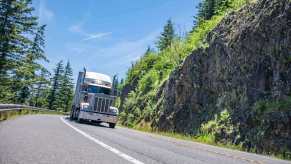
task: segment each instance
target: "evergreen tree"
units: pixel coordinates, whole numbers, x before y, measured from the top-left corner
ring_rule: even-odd
[[[44,34],[45,26],[40,26],[42,27],[37,28],[33,41],[30,48],[29,48],[25,57],[21,60],[17,69],[15,69],[15,73],[13,77],[14,86],[13,89],[14,93],[16,93],[14,102],[17,103],[25,103],[28,98],[30,97],[30,93],[32,93],[33,87],[33,86],[36,82],[38,79],[36,73],[36,72],[42,70],[40,69],[45,69],[36,61],[42,60],[40,59],[47,61],[47,60],[44,53]]]
[[[28,61],[25,63],[29,66],[31,66],[31,71],[33,71],[34,75],[31,88],[31,92],[32,94],[30,98],[30,102],[29,104],[33,106],[41,106],[46,104],[44,101],[47,96],[47,90],[49,82],[48,78],[50,75],[49,71],[45,69],[42,65],[38,64],[36,61],[40,60],[40,59],[45,61],[48,62],[48,60],[44,54],[45,42],[44,32],[46,27],[47,26],[43,25],[39,27],[38,26],[33,42],[32,47],[28,55]]]
[[[194,31],[197,26],[198,26],[201,21],[210,20],[213,16],[222,12],[229,8],[231,1],[229,0],[203,0],[198,6],[198,12],[197,16],[194,17],[194,25],[192,31]]]
[[[10,80],[11,74],[15,73],[14,69],[18,67],[27,52],[28,48],[32,43],[30,37],[34,32],[37,25],[37,18],[32,15],[33,8],[31,6],[31,0],[1,0],[0,3],[0,84],[0,99],[3,99],[4,101],[8,101],[9,97],[13,97],[11,87],[14,83]],[[24,92],[25,88],[22,88]]]
[[[36,84],[34,86],[33,90],[30,104],[31,106],[40,107],[45,107],[47,105],[47,101],[46,100],[48,96],[49,80],[50,73],[45,69],[42,69],[38,77]]]
[[[175,37],[175,33],[172,21],[169,19],[164,27],[164,31],[161,34],[157,43],[157,46],[160,51],[162,51],[171,46],[172,43]]]
[[[205,11],[203,16],[205,20],[208,20],[212,18],[212,16],[216,15],[215,14],[216,4],[215,0],[207,0],[205,4],[204,2],[204,5]]]
[[[221,12],[226,10],[230,7],[231,1],[229,0],[216,0],[215,3],[215,14],[219,14]]]
[[[52,84],[49,95],[48,100],[48,108],[52,110],[56,110],[58,106],[57,101],[58,94],[60,89],[60,85],[62,80],[62,76],[64,71],[63,65],[63,61],[62,60],[58,62],[55,69],[54,70],[54,75],[52,79]]]
[[[57,105],[58,109],[62,110],[65,112],[69,111],[70,109],[73,97],[73,72],[71,67],[70,62],[67,62],[64,73],[62,76],[60,84],[60,90],[58,94],[57,95]]]

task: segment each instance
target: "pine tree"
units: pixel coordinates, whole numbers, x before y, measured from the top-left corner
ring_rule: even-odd
[[[57,101],[57,96],[59,92],[60,88],[61,81],[62,79],[62,75],[64,71],[63,65],[63,61],[62,60],[57,63],[56,68],[54,71],[54,75],[52,79],[52,84],[49,95],[48,100],[48,108],[52,110],[56,110],[58,106]]]
[[[206,20],[210,20],[214,15],[218,14],[223,11],[227,9],[230,5],[231,1],[229,0],[203,0],[198,6],[198,12],[197,16],[194,17],[194,26],[192,31],[196,28],[199,23],[200,22]]]
[[[62,78],[60,84],[60,90],[57,95],[57,103],[58,109],[60,109],[64,111],[65,112],[69,111],[71,106],[73,95],[73,72],[71,67],[70,62],[67,62],[64,73],[62,76]]]
[[[164,27],[164,31],[161,34],[157,43],[157,46],[160,51],[162,51],[171,46],[172,43],[175,37],[175,33],[172,21],[169,19]]]
[[[44,51],[45,45],[45,36],[44,38],[45,25],[41,25],[43,26],[38,27],[34,37],[33,43],[28,55],[28,59],[26,62],[27,66],[30,66],[34,76],[30,78],[32,79],[31,86],[31,93],[30,102],[29,104],[33,106],[37,106],[44,105],[44,101],[47,96],[46,94],[49,82],[48,78],[50,75],[49,71],[43,67],[43,66],[36,62],[36,61],[43,60],[47,62],[48,62],[48,60],[45,55]]]
[[[43,52],[44,42],[44,32],[45,26],[38,27],[37,18],[32,13],[34,9],[31,5],[31,0],[1,0],[0,3],[0,102],[6,102],[25,103],[30,96],[30,92],[32,85],[35,80],[35,72],[42,66],[36,63],[37,60],[41,59],[46,59]]]
[[[198,9],[198,13],[196,19],[201,20],[207,20],[211,19],[214,14],[215,16],[216,3],[217,5],[216,1],[218,0],[204,0],[199,4]]]
[[[49,78],[50,74],[46,69],[42,69],[39,75],[38,76],[36,84],[34,85],[35,89],[34,87],[32,94],[31,101],[30,105],[32,106],[39,107],[45,107],[47,105],[46,101],[48,94],[49,82]]]
[[[48,62],[48,60],[45,55],[44,51],[45,45],[45,38],[44,34],[46,25],[41,25],[43,26],[38,27],[36,33],[35,32],[34,37],[31,49],[30,48],[29,54],[31,61],[39,60],[43,60],[47,62]],[[33,63],[35,66],[36,64],[38,68],[42,67],[38,64],[36,63]]]
[[[27,53],[25,57],[21,60],[17,69],[15,69],[15,74],[13,77],[15,86],[13,88],[14,93],[16,93],[14,102],[17,103],[25,103],[30,96],[30,93],[32,93],[33,88],[38,78],[37,79],[36,73],[37,71],[41,71],[41,69],[46,69],[36,61],[43,60],[47,61],[47,60],[44,53],[44,34],[45,26],[40,26],[42,27],[37,28],[33,41],[30,48],[27,51]]]
[[[9,101],[5,97],[11,97],[15,96],[11,93],[11,87],[14,83],[9,79],[14,72],[13,70],[20,64],[22,59],[25,55],[32,42],[30,38],[34,31],[37,26],[37,18],[32,15],[33,8],[31,6],[31,0],[1,0],[0,3],[0,84],[0,99],[6,99],[5,101]]]

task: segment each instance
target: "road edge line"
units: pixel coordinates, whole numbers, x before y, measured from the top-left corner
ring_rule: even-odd
[[[104,143],[88,134],[72,125],[65,120],[64,117],[60,117],[60,118],[64,124],[65,123],[68,126],[75,130],[77,132],[85,137],[90,140],[101,146],[106,149],[112,152],[122,158],[134,164],[144,164],[144,163],[124,153],[115,148],[112,147]]]

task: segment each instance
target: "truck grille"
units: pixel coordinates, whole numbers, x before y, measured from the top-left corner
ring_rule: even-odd
[[[109,109],[112,104],[114,100],[114,97],[112,96],[107,95],[103,94],[96,94],[95,98],[94,111],[105,113],[109,113],[110,112]]]

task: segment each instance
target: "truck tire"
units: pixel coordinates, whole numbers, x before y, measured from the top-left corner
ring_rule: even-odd
[[[73,120],[73,114],[74,113],[70,112],[70,118],[69,116],[70,120]]]
[[[78,117],[77,120],[78,123],[83,123],[83,120],[82,119]]]
[[[80,112],[80,110],[77,110],[76,113],[76,118],[77,122],[81,123],[83,121],[81,120],[83,119],[79,118]]]
[[[70,120],[73,120],[74,118],[74,106],[72,106],[70,113]]]
[[[79,108],[75,108],[77,109],[74,109],[73,114],[73,120],[77,120],[79,116]]]
[[[111,128],[115,128],[116,124],[114,123],[109,123],[109,127]]]
[[[70,113],[70,120],[74,120],[74,110],[72,108],[72,111]]]

